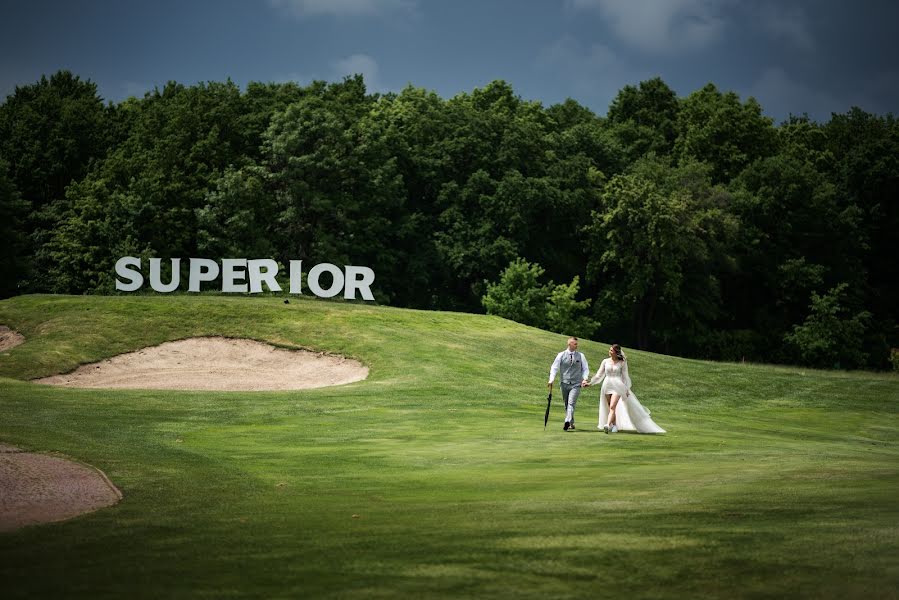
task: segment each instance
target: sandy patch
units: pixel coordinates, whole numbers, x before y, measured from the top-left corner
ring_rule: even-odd
[[[0,443],[0,531],[7,531],[34,524],[60,521],[116,504],[122,498],[122,494],[106,477],[101,471],[90,466],[57,457],[21,451],[14,447]]]
[[[214,337],[202,337],[171,342],[116,356],[98,363],[83,365],[71,373],[33,380],[37,383],[86,388],[122,388],[229,391],[296,390],[338,385],[364,380],[368,375],[368,369],[358,361],[337,356],[300,350],[287,350],[251,340]]]
[[[25,342],[25,338],[17,332],[11,330],[9,327],[0,325],[0,352],[4,352]]]

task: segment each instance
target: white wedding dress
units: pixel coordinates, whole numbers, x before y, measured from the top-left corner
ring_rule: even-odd
[[[610,410],[607,394],[617,393],[621,398],[616,407],[616,425],[619,431],[634,431],[638,433],[664,433],[666,431],[653,422],[650,416],[650,411],[641,404],[631,389],[631,383],[626,360],[615,362],[610,358],[603,360],[597,372],[590,381],[591,386],[603,381],[600,393],[598,428],[602,429],[607,424]]]

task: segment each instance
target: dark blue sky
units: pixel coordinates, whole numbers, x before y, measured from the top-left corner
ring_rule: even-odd
[[[854,105],[878,114],[899,113],[899,4],[888,0],[485,0],[221,0],[88,1],[0,0],[0,94],[4,97],[16,88],[64,68],[96,83],[104,99],[118,101],[173,80],[186,84],[230,78],[243,86],[250,81],[335,81],[355,72],[363,73],[371,91],[397,91],[409,83],[449,97],[499,79],[507,80],[523,98],[551,104],[571,97],[602,115],[622,86],[660,75],[682,97],[710,82],[744,97],[756,96],[767,114],[778,120],[804,112],[821,121]]]

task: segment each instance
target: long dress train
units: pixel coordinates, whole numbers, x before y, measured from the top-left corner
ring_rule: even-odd
[[[650,417],[650,411],[641,404],[634,393],[631,391],[626,397],[622,397],[619,401],[616,408],[616,425],[619,431],[634,431],[638,433],[666,433],[666,431],[657,425]],[[599,428],[603,427],[608,421],[610,409],[607,398],[603,395],[600,400],[599,411]]]
[[[665,433],[665,430],[654,423],[650,416],[650,411],[641,404],[631,389],[632,384],[626,360],[616,361],[607,358],[602,361],[597,372],[591,380],[589,384],[594,385],[602,381],[599,406],[599,421],[598,428],[602,428],[607,424],[610,410],[607,395],[615,393],[622,397],[616,407],[616,425],[619,431],[634,431],[640,433]]]

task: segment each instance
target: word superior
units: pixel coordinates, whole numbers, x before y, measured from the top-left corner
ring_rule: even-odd
[[[221,291],[225,293],[262,293],[264,284],[270,291],[283,291],[276,279],[279,265],[272,259],[225,258],[221,260],[221,267],[216,260],[201,258],[189,258],[188,263],[188,292],[200,292],[201,283],[214,281],[221,276]],[[357,291],[364,300],[374,301],[370,287],[375,279],[374,271],[368,267],[356,266],[346,266],[342,269],[330,263],[321,263],[312,267],[306,275],[305,281],[308,288],[315,296],[326,298],[334,297],[342,291],[345,299],[356,299]],[[138,257],[124,256],[115,263],[116,281],[116,290],[130,292],[140,290],[145,281],[142,271],[142,260]],[[178,289],[181,277],[181,258],[171,258],[170,282],[162,282],[162,258],[149,258],[149,276],[150,286],[155,292],[168,293]],[[302,294],[302,260],[290,260],[289,265],[289,294]],[[322,286],[322,275],[327,273],[331,280],[327,288]]]

